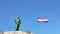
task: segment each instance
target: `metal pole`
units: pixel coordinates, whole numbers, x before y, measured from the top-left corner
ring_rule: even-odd
[[[40,25],[39,27],[40,23],[38,21],[38,34],[40,34]]]

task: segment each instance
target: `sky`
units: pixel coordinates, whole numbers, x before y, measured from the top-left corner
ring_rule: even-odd
[[[5,33],[6,31],[14,31],[16,25],[14,20],[15,20],[16,16],[19,16],[21,21],[21,24],[19,29],[20,31],[25,31],[28,30],[34,33],[34,34],[38,34],[39,31],[40,34],[60,34],[60,16],[59,16],[60,15],[60,0],[0,0],[0,30],[4,31]],[[37,21],[37,17],[48,18],[49,19],[49,22],[48,23],[39,22]],[[39,28],[38,28],[38,24],[39,24]],[[39,30],[38,30],[39,29]]]

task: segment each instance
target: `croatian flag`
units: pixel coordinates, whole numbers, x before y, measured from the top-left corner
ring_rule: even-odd
[[[48,18],[42,18],[38,17],[37,21],[38,19],[38,22],[48,22]]]

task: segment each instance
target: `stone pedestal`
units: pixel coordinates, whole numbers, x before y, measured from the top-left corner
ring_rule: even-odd
[[[9,32],[4,32],[4,34],[27,34],[25,32],[19,31],[7,31]]]
[[[8,32],[3,32],[3,34],[28,34],[26,32],[18,31],[6,31]],[[31,34],[32,34],[32,33],[31,32]]]

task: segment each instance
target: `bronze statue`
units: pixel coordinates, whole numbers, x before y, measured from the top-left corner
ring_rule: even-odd
[[[21,23],[19,16],[17,16],[15,20],[16,26],[15,31],[18,31]]]

